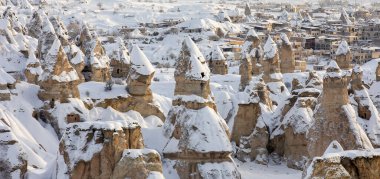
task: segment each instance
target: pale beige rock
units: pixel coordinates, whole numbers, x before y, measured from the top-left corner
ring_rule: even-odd
[[[123,126],[120,128],[112,128],[107,127],[103,128],[98,128],[101,126],[106,126],[107,122],[100,122],[94,123],[83,122],[79,123],[72,123],[68,125],[63,138],[60,143],[59,152],[67,167],[67,173],[72,179],[93,178],[105,179],[112,178],[123,178],[130,176],[138,175],[138,173],[143,171],[128,172],[124,173],[119,170],[123,169],[120,165],[127,162],[125,157],[122,162],[121,160],[125,149],[141,149],[144,147],[142,138],[141,129],[138,125],[134,124],[127,126]],[[138,168],[142,162],[130,160],[131,163],[126,164],[129,166]],[[71,140],[79,140],[80,136],[86,137],[86,143],[72,143]],[[81,159],[81,156],[72,156],[80,153],[84,153],[81,155],[91,155],[88,160]],[[152,157],[152,163],[158,164],[157,155]],[[90,148],[96,146],[100,147],[100,151],[91,151]],[[140,169],[144,169],[148,166],[141,166]],[[112,177],[115,173],[116,177]],[[112,121],[108,121],[109,124]]]
[[[314,115],[315,121],[308,133],[308,137],[309,141],[308,146],[309,153],[311,157],[317,156],[321,156],[326,148],[332,141],[336,140],[342,145],[344,149],[350,150],[357,149],[369,149],[373,148],[368,138],[358,123],[353,109],[349,102],[347,86],[349,85],[346,76],[341,71],[335,61],[331,61],[327,69],[327,72],[323,80],[323,90],[321,98],[321,103]]]
[[[292,45],[292,43],[289,43],[289,39],[287,37],[283,37],[286,39],[282,39],[282,41],[281,45],[279,49],[280,58],[281,62],[280,63],[281,73],[293,73],[295,69],[295,58],[294,51]],[[286,36],[286,34],[282,33],[281,36]]]
[[[247,85],[248,85],[252,78],[252,66],[250,57],[247,54],[244,59],[243,57],[242,59],[239,68],[239,73],[241,77],[240,81],[240,85],[239,87],[240,91],[243,91]]]
[[[351,155],[347,152],[339,152],[335,154],[334,153],[326,156],[314,158],[309,167],[305,169],[303,174],[303,178],[308,179],[324,178],[327,179],[339,178],[348,179],[376,179],[380,177],[380,156],[377,148],[376,150],[359,151],[350,151]]]

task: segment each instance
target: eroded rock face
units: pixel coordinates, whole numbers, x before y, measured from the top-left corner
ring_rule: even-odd
[[[25,70],[24,73],[28,83],[38,84],[38,79],[41,74],[42,74],[42,70],[41,66],[40,61],[36,58],[34,50],[31,47],[29,50],[29,57],[26,63],[27,65]]]
[[[110,57],[111,60],[110,65],[112,69],[112,77],[117,78],[127,78],[128,76],[131,64],[129,53],[127,48],[125,47],[124,42],[121,38],[118,38],[117,41],[117,48],[116,48],[111,52]]]
[[[176,83],[175,95],[172,107],[165,121],[164,128],[164,134],[169,140],[162,153],[166,159],[175,163],[174,167],[181,179],[194,178],[240,178],[240,175],[231,158],[232,148],[229,138],[230,136],[227,125],[222,117],[217,113],[215,109],[209,107],[207,103],[213,103],[210,93],[209,82],[209,70],[206,64],[203,56],[196,45],[189,37],[184,40],[181,54],[183,54],[177,62],[176,67]],[[190,89],[183,88],[183,84],[188,84],[201,85],[195,88],[195,93],[191,93]],[[204,103],[203,107],[200,103]],[[187,108],[190,106],[194,108]]]
[[[110,59],[106,54],[105,50],[100,41],[95,34],[91,33],[86,25],[83,25],[82,28],[79,39],[78,38],[77,44],[80,48],[86,57],[85,62],[85,67],[83,71],[86,81],[92,81],[105,82],[111,79],[110,69]]]
[[[239,67],[239,73],[241,76],[239,89],[241,90],[239,91],[243,91],[248,85],[252,78],[252,66],[250,58],[248,55],[244,55],[246,56],[242,58],[241,63]]]
[[[136,96],[143,96],[147,97],[152,95],[152,93],[150,87],[151,82],[154,75],[155,71],[154,67],[152,66],[150,62],[145,55],[136,44],[133,48],[131,55],[131,67],[129,71],[128,80],[128,91],[131,95]]]
[[[239,147],[241,138],[248,137],[251,135],[255,128],[258,118],[263,114],[261,105],[267,106],[270,110],[272,107],[272,102],[269,97],[269,93],[265,84],[262,79],[257,81],[253,81],[247,86],[245,90],[238,95],[239,102],[238,106],[238,110],[236,114],[233,127],[231,140],[235,142]]]
[[[215,46],[210,54],[208,58],[208,62],[211,73],[216,74],[224,75],[228,73],[228,68],[226,60],[223,53],[219,47],[220,46]]]
[[[206,61],[202,54],[196,46],[194,42],[190,38],[185,40],[182,44],[181,55],[176,63],[175,78],[176,84],[175,88],[174,95],[195,95],[204,98],[208,98],[211,91],[209,84],[209,75],[210,71],[207,66]]]
[[[73,179],[78,178],[122,178],[145,175],[150,170],[161,172],[161,168],[157,166],[160,160],[156,152],[150,151],[138,151],[136,150],[144,148],[141,131],[140,127],[136,124],[123,121],[107,121],[105,122],[97,121],[91,122],[69,123],[61,141],[59,150],[60,154],[58,161],[58,167],[60,167],[59,174],[68,176]],[[142,169],[142,170],[132,172],[125,170],[123,164],[127,164]],[[132,155],[125,149],[135,149],[133,153],[143,152],[136,156]],[[148,161],[145,166],[138,166],[138,164],[143,164],[143,161]]]
[[[154,150],[146,149],[125,149],[120,160],[119,160],[114,169],[112,177],[113,179],[130,178],[136,179],[143,178],[148,178],[152,177],[152,178],[160,176],[163,179],[161,161],[159,153]]]
[[[39,78],[39,84],[41,88],[38,94],[39,98],[44,101],[57,101],[66,102],[68,98],[79,98],[79,91],[77,87],[79,81],[79,77],[75,69],[71,66],[58,38],[56,36],[54,42],[51,46],[50,50],[46,55],[42,65],[44,71]]]
[[[336,52],[336,62],[341,69],[348,70],[352,68],[351,64],[352,62],[352,54],[349,47],[347,42],[344,40],[343,39],[338,48]]]
[[[281,33],[280,37],[281,37],[282,42],[279,50],[281,63],[280,64],[281,72],[284,73],[293,73],[295,69],[295,58],[293,49],[292,44],[285,33]]]
[[[327,72],[323,80],[323,89],[320,106],[318,106],[314,115],[315,121],[308,133],[309,142],[308,147],[309,153],[311,157],[317,156],[321,156],[327,147],[333,140],[337,140],[342,145],[344,149],[350,150],[355,149],[369,149],[373,148],[368,138],[363,130],[358,123],[355,115],[355,111],[349,103],[347,87],[348,83],[346,76],[343,74],[335,61],[331,61],[327,69]]]
[[[375,179],[380,177],[380,154],[378,149],[373,150],[367,150],[361,151],[357,150],[351,151],[345,151],[336,153],[332,153],[319,157],[314,158],[312,162],[307,169],[303,172],[303,178],[307,179],[318,178],[324,178],[328,179],[337,178],[342,178]]]
[[[282,81],[282,77],[280,67],[279,55],[277,45],[270,36],[269,36],[265,45],[264,46],[264,60],[262,61],[263,71],[263,78],[265,82],[265,83]]]

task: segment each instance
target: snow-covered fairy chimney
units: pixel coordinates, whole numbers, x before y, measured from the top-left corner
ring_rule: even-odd
[[[209,67],[211,71],[211,73],[216,74],[224,75],[228,73],[228,68],[227,64],[226,59],[223,53],[219,47],[220,46],[214,46],[211,52],[210,53],[208,61]]]
[[[336,55],[336,62],[340,68],[344,70],[348,70],[352,68],[352,64],[351,66],[352,60],[352,56],[350,48],[346,40],[342,40],[338,47],[338,48],[335,55]]]
[[[116,45],[112,52],[110,56],[110,60],[111,60],[110,64],[112,71],[111,75],[115,78],[125,78],[127,77],[129,73],[129,69],[131,64],[130,60],[130,56],[127,48],[124,44],[124,42],[121,38],[117,38],[116,41]]]
[[[43,72],[39,77],[39,84],[41,88],[38,94],[38,96],[41,100],[55,102],[53,101],[68,102],[68,98],[79,98],[79,91],[77,86],[80,81],[79,77],[76,71],[70,64],[66,54],[64,51],[59,39],[55,36],[53,43],[48,51],[45,57]]]
[[[39,76],[42,74],[42,70],[41,65],[39,59],[37,59],[35,55],[35,51],[33,47],[30,47],[29,50],[28,54],[29,56],[26,63],[26,68],[24,72],[24,74],[26,78],[28,83],[30,83],[37,84]]]
[[[277,45],[273,40],[271,36],[269,35],[267,40],[264,46],[264,58],[262,63],[263,69],[263,78],[266,83],[273,82],[282,81],[282,76],[280,72],[279,54],[278,50]]]
[[[293,73],[295,69],[295,58],[293,49],[292,44],[289,39],[287,35],[285,33],[281,33],[280,35],[281,41],[282,42],[280,48],[279,55],[280,53],[280,64],[281,72],[284,73]]]
[[[153,78],[155,71],[154,67],[152,65],[148,59],[145,55],[140,49],[137,45],[134,45],[131,54],[131,66],[129,72],[127,85],[128,83],[128,88],[127,88],[129,93],[134,96],[151,96],[152,94],[150,87],[151,82]]]
[[[206,99],[209,98],[211,92],[209,84],[210,72],[204,57],[198,48],[190,37],[186,37],[182,44],[181,53],[180,51],[179,58],[175,65],[175,79],[176,83],[174,95],[195,95]]]
[[[163,150],[164,157],[170,160],[174,161],[172,166],[177,172],[180,179],[195,178],[207,178],[209,172],[220,173],[220,178],[226,178],[237,179],[241,177],[231,157],[232,149],[228,127],[224,120],[216,110],[215,103],[211,95],[209,84],[210,72],[205,59],[198,48],[189,36],[183,41],[181,51],[176,64],[175,76],[176,84],[172,108],[169,112],[163,128],[164,135],[169,139]],[[207,165],[207,167],[202,167],[202,165]]]
[[[348,92],[347,88],[348,84],[347,77],[341,70],[335,61],[331,61],[327,68],[323,81],[323,89],[321,97],[321,103],[315,110],[314,117],[315,121],[310,129],[307,137],[309,141],[308,146],[310,157],[321,156],[332,141],[337,140],[346,150],[363,149],[372,149],[373,147],[369,139],[357,120],[355,111],[349,102]]]

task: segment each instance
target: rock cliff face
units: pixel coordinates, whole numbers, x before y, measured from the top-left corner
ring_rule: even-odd
[[[358,150],[342,151],[338,151],[335,153],[326,153],[321,157],[315,157],[307,169],[305,169],[303,174],[303,178],[307,179],[318,178],[327,178],[325,179],[340,178],[371,179],[380,178],[380,153],[378,148],[374,150],[364,150],[362,151]]]
[[[164,130],[165,135],[169,140],[163,151],[164,157],[175,162],[174,166],[181,179],[191,178],[206,178],[215,177],[222,178],[226,177],[231,178],[241,178],[230,156],[232,152],[232,147],[229,140],[229,135],[228,128],[223,118],[213,109],[207,106],[196,109],[187,108],[185,103],[202,103],[213,102],[210,96],[209,83],[209,70],[204,59],[195,43],[189,38],[184,40],[181,53],[182,57],[179,58],[175,73],[181,78],[176,77],[176,90],[177,99],[181,101],[174,103],[165,121]],[[178,85],[185,84],[189,84],[190,81],[194,85],[200,85],[195,93],[184,89]]]
[[[321,104],[318,106],[314,115],[315,121],[309,131],[308,136],[309,141],[308,146],[309,153],[311,157],[317,156],[321,156],[326,148],[333,140],[337,140],[342,145],[344,149],[350,150],[355,149],[369,149],[373,148],[370,141],[361,127],[358,123],[354,110],[349,102],[347,87],[348,83],[347,78],[342,72],[335,61],[331,61],[327,69],[327,72],[323,80],[323,90],[321,100]]]
[[[162,172],[160,156],[157,152],[150,150],[144,148],[140,127],[136,124],[122,121],[111,121],[99,122],[88,122],[72,123],[68,125],[65,133],[61,141],[59,150],[60,154],[58,161],[58,167],[62,169],[59,174],[63,174],[72,178],[137,178],[147,178],[151,172]]]

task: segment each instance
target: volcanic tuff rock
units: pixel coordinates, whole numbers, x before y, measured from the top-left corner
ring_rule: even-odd
[[[74,179],[79,178],[147,178],[152,171],[161,173],[162,171],[160,158],[157,152],[150,150],[144,148],[141,131],[140,127],[135,123],[131,123],[123,121],[108,121],[104,122],[100,121],[86,122],[72,123],[68,125],[64,136],[60,144],[60,155],[58,159],[58,167],[63,168],[57,172]],[[133,168],[124,168],[128,166]]]
[[[211,73],[216,74],[224,75],[228,73],[228,68],[226,60],[223,53],[219,47],[220,46],[214,46],[208,58],[208,62]]]
[[[322,157],[315,157],[307,169],[305,169],[303,174],[303,178],[307,179],[318,178],[324,178],[328,179],[337,178],[347,179],[351,178],[358,179],[375,179],[380,177],[380,153],[379,149],[369,150],[353,150],[343,151],[339,144],[335,140],[335,143],[331,143],[329,147],[325,153]],[[333,152],[327,152],[334,147]]]
[[[111,59],[110,65],[112,69],[112,77],[117,78],[127,78],[128,76],[131,63],[131,61],[128,50],[124,44],[124,42],[121,38],[117,38],[116,44],[114,45],[117,45],[113,50],[110,55],[110,59]]]
[[[359,149],[369,149],[373,148],[367,136],[359,124],[355,115],[355,111],[349,103],[348,93],[347,89],[348,83],[346,76],[342,72],[335,61],[331,61],[327,69],[327,72],[323,80],[323,88],[321,100],[321,104],[317,106],[316,111],[314,115],[315,121],[309,131],[307,138],[309,139],[308,150],[311,157],[317,156],[321,156],[324,151],[333,140],[337,140],[346,150]]]
[[[206,64],[203,56],[196,45],[190,38],[186,38],[183,43],[181,54],[177,62],[176,69],[176,85],[175,93],[177,100],[170,111],[165,121],[164,128],[164,135],[170,139],[163,150],[164,157],[175,162],[174,166],[181,179],[185,179],[190,177],[197,178],[208,178],[214,176],[215,172],[219,173],[222,178],[226,177],[231,178],[240,178],[240,175],[236,167],[231,158],[232,148],[229,139],[229,135],[228,128],[223,118],[213,109],[206,105],[200,108],[186,108],[190,105],[184,105],[181,103],[188,104],[195,103],[199,104],[213,102],[210,96],[209,81],[209,70]],[[190,82],[196,89],[195,94],[188,90],[179,85],[185,84],[189,88]]]

